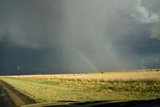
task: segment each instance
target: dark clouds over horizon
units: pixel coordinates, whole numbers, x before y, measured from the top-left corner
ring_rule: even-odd
[[[25,74],[36,73],[60,73],[94,71],[133,69],[150,68],[158,68],[160,63],[160,39],[153,39],[149,38],[152,29],[155,23],[159,20],[160,4],[160,0],[133,0],[135,1],[127,0],[62,0],[15,0],[0,0],[0,70],[9,74],[16,74],[16,67],[20,65],[21,73]]]

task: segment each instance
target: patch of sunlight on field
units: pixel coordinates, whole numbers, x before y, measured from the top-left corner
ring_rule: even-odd
[[[47,78],[48,80],[53,79],[79,79],[96,80],[106,80],[104,81],[112,80],[110,81],[115,80],[159,80],[160,78],[160,72],[158,72],[155,70],[151,71],[147,70],[135,70],[131,71],[127,71],[129,72],[124,71],[114,72],[107,72],[91,73],[87,73],[71,74],[61,74],[51,75],[53,74],[49,75],[27,75],[23,76],[23,75],[19,77],[34,78]]]

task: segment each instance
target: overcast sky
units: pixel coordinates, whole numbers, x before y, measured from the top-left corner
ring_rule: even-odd
[[[24,74],[33,73],[58,73],[81,72],[92,72],[101,71],[120,70],[131,69],[154,68],[160,67],[160,40],[155,38],[150,38],[150,34],[154,25],[160,20],[160,0],[0,0],[0,73],[17,74],[17,66],[20,66],[20,72]]]

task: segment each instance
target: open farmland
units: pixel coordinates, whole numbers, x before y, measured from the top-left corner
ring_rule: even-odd
[[[93,73],[71,74],[66,74],[44,75],[32,75],[10,76],[5,76],[1,77],[1,79],[12,86],[17,90],[22,93],[39,103],[52,102],[56,104],[61,102],[62,101],[66,102],[69,101],[73,102],[75,101],[79,102],[96,101],[109,101],[107,100],[116,101],[121,101],[140,100],[153,99],[160,98],[160,72],[155,70],[150,71],[148,70],[143,70],[141,71],[119,72],[107,72]]]
[[[151,70],[135,70],[131,71],[127,71],[111,72],[107,72],[91,73],[86,73],[70,74],[56,74],[52,75],[54,74],[46,75],[24,75],[18,76],[19,78],[34,79],[48,79],[49,81],[53,79],[59,79],[80,80],[93,80],[102,81],[100,80],[109,81],[113,81],[117,80],[119,81],[136,80],[160,80],[160,72],[158,72],[155,70],[149,71]],[[15,77],[17,77],[16,75]]]

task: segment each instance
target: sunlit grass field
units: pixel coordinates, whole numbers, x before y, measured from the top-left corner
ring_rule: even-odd
[[[41,103],[46,102],[72,101],[84,102],[91,101],[101,101],[105,100],[118,101],[139,100],[151,99],[160,98],[160,71],[154,70],[136,70],[134,71],[110,72],[88,73],[70,74],[66,74],[44,75],[32,75],[10,76],[6,76],[0,77],[0,79],[6,82],[22,93],[28,96],[36,101]]]

